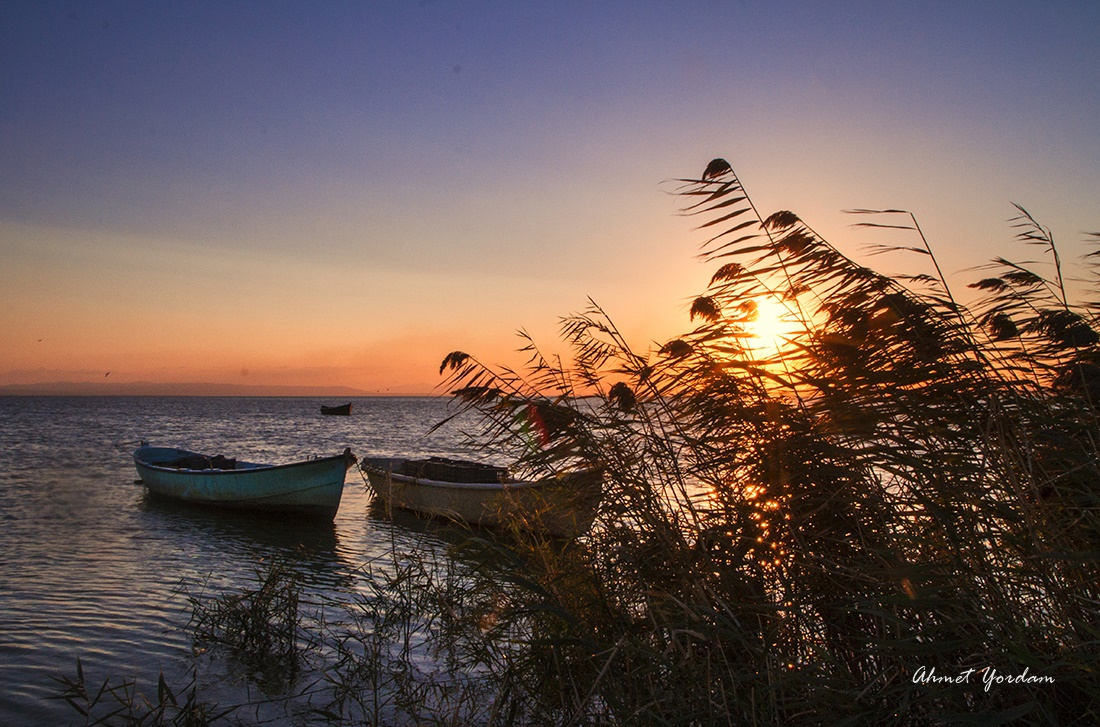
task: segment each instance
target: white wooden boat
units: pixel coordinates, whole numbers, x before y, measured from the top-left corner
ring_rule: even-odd
[[[364,458],[360,465],[375,496],[388,506],[493,528],[517,528],[547,533],[556,537],[570,538],[584,533],[591,526],[602,492],[602,473],[596,469],[579,470],[536,481],[521,481],[511,478],[505,468],[440,458],[417,460],[394,458]]]
[[[132,454],[138,474],[151,494],[195,504],[332,520],[339,507],[347,470],[357,460],[349,449],[338,455],[279,465],[251,463],[218,456],[210,456],[176,448],[152,447],[144,443]]]

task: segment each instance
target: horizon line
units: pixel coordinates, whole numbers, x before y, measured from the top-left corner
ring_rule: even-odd
[[[446,393],[435,391],[401,390],[393,391],[389,388],[370,391],[347,386],[301,385],[235,384],[211,382],[86,382],[57,381],[26,384],[0,384],[0,396],[181,396],[306,397],[329,398],[348,397],[359,398],[363,397],[410,396],[422,397],[447,396]]]

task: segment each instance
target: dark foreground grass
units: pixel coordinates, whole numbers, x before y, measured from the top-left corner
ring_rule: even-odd
[[[535,471],[598,463],[607,473],[604,508],[575,563],[557,558],[535,571],[548,611],[526,643],[533,652],[555,647],[512,681],[584,685],[565,694],[545,695],[545,709],[567,722],[702,724],[985,724],[1012,719],[1045,724],[1087,724],[1100,718],[1098,538],[1100,350],[1095,304],[1074,305],[1052,234],[1020,208],[1012,223],[1021,241],[1042,251],[1048,263],[1025,266],[998,258],[964,305],[950,288],[912,214],[859,209],[859,225],[909,237],[890,249],[911,256],[914,274],[888,277],[851,260],[790,212],[761,216],[728,164],[716,159],[699,180],[682,180],[681,194],[707,236],[702,257],[716,266],[710,287],[690,308],[696,327],[654,351],[635,352],[598,306],[564,320],[562,330],[574,356],[567,366],[545,359],[531,342],[527,371],[493,369],[460,352],[443,361],[456,397],[487,415],[489,446],[521,445],[533,420],[549,442],[521,460]],[[775,343],[751,335],[761,309],[783,310],[784,332]]]
[[[101,684],[87,683],[82,663],[78,658],[74,677],[60,676],[54,678],[59,688],[53,698],[65,701],[83,720],[83,724],[107,727],[118,725],[146,725],[160,727],[192,727],[222,723],[228,719],[238,708],[220,709],[201,700],[198,695],[198,687],[194,678],[181,689],[172,690],[161,673],[158,680],[155,698],[148,697],[139,690],[136,679],[107,679]]]
[[[605,494],[594,528],[576,543],[558,543],[527,535],[470,538],[442,562],[395,552],[393,566],[370,575],[371,588],[317,634],[323,676],[298,694],[309,706],[298,719],[332,724],[791,725],[1092,724],[1100,721],[1100,519],[1100,398],[1100,355],[1094,276],[1076,304],[1051,233],[1020,208],[1013,224],[1020,240],[1045,254],[1043,265],[996,260],[962,301],[947,283],[912,214],[860,209],[858,224],[901,239],[892,251],[911,257],[913,274],[885,276],[850,259],[789,211],[762,217],[727,163],[716,159],[699,179],[682,180],[682,198],[706,235],[702,257],[716,268],[709,289],[691,306],[692,330],[652,350],[635,351],[597,306],[562,321],[571,360],[544,357],[530,340],[525,371],[492,368],[459,351],[447,356],[441,369],[461,406],[484,413],[485,430],[472,433],[489,452],[520,451],[519,468],[536,474],[596,464],[605,471]],[[782,309],[785,324],[777,342],[752,335],[766,309]]]

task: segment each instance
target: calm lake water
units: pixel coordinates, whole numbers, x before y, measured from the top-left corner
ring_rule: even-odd
[[[55,725],[83,721],[65,702],[46,699],[58,691],[53,675],[75,676],[78,656],[93,689],[108,677],[137,679],[139,691],[155,696],[157,676],[162,670],[170,685],[185,686],[193,662],[188,624],[191,613],[186,594],[255,584],[256,569],[276,556],[308,552],[296,562],[313,595],[338,598],[364,577],[363,564],[397,550],[432,547],[434,534],[406,520],[392,521],[372,505],[358,469],[350,469],[340,510],[333,525],[296,525],[179,507],[150,498],[136,479],[131,454],[140,439],[254,461],[282,462],[337,453],[350,446],[357,455],[464,455],[461,435],[454,427],[428,434],[430,427],[448,414],[446,400],[435,398],[355,398],[352,417],[320,416],[320,401],[304,398],[87,397],[0,397],[0,725]],[[203,699],[232,704],[237,696],[204,687]]]

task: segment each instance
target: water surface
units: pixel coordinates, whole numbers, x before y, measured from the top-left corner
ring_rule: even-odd
[[[93,397],[0,397],[0,724],[68,724],[79,716],[62,702],[46,699],[57,691],[53,675],[75,676],[77,657],[96,688],[106,677],[135,678],[144,692],[155,695],[157,674],[162,670],[170,683],[184,683],[192,661],[187,594],[254,583],[256,570],[276,557],[293,555],[314,597],[337,597],[354,590],[366,563],[396,550],[422,548],[432,536],[405,520],[392,521],[372,505],[358,469],[349,471],[341,508],[333,524],[290,523],[184,507],[151,498],[137,480],[131,454],[140,440],[262,462],[289,462],[309,456],[337,454],[349,446],[359,456],[463,455],[462,437],[455,427],[429,433],[430,427],[448,414],[446,401],[432,398],[355,398],[352,417],[320,416],[320,401],[304,398]]]

